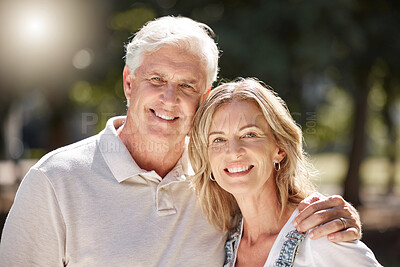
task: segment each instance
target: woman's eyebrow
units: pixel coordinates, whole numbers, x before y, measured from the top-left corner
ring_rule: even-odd
[[[210,131],[209,136],[214,135],[220,134],[224,134],[224,132],[220,131],[213,131],[215,132],[211,132]]]
[[[254,124],[249,124],[247,125],[246,125],[240,128],[239,131],[241,131],[248,128],[254,128],[259,129],[261,128]],[[219,134],[224,134],[224,132],[222,131],[212,131],[214,132],[210,132],[209,135],[209,136]]]
[[[246,125],[240,128],[239,131],[241,131],[248,128],[253,128],[260,129],[260,127],[255,124],[250,124]]]

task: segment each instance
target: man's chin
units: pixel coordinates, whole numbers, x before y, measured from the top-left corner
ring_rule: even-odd
[[[148,127],[147,132],[148,135],[157,136],[161,138],[183,138],[188,134],[189,130],[187,129],[180,128],[162,125],[158,124],[153,126]]]
[[[145,137],[154,141],[155,142],[166,142],[170,143],[170,142],[174,143],[179,142],[184,139],[187,134],[183,131],[169,130],[168,128],[167,130],[163,129],[154,129],[156,130],[149,131],[144,133]]]

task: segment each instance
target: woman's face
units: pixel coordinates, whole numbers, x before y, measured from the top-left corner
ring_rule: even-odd
[[[272,179],[274,171],[274,162],[280,162],[286,153],[279,149],[272,137],[271,130],[264,117],[262,112],[256,103],[252,101],[235,101],[233,102],[224,104],[214,113],[208,138],[208,154],[213,174],[218,184],[225,190],[236,196],[244,194],[254,194],[263,190],[270,186],[274,186],[274,179]]]

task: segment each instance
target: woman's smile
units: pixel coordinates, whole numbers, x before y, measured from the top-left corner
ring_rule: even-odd
[[[213,122],[210,128],[208,153],[213,174],[218,184],[227,191],[233,194],[252,194],[263,188],[273,173],[273,162],[277,160],[279,150],[273,138],[268,125],[260,109],[257,104],[251,101],[234,101],[221,105],[215,112],[213,118]]]

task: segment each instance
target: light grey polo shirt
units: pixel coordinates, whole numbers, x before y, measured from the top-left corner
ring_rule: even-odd
[[[204,217],[186,178],[191,169],[185,153],[172,171],[163,179],[153,171],[146,171],[139,168],[118,136],[114,125],[120,125],[124,117],[117,117],[109,120],[104,130],[97,135],[71,145],[56,150],[43,157],[28,173],[22,181],[4,228],[0,248],[0,266],[188,266],[222,266],[224,259],[224,249],[225,237],[211,226]]]

